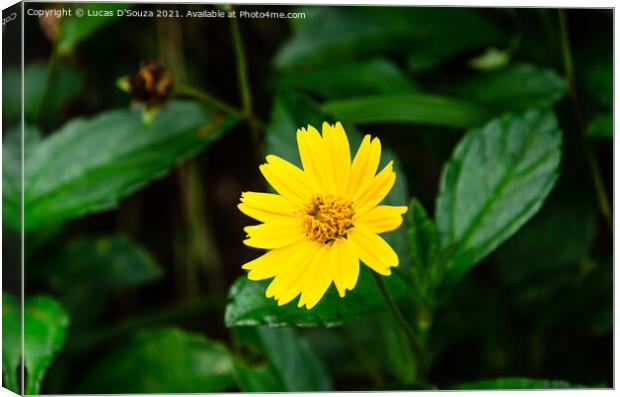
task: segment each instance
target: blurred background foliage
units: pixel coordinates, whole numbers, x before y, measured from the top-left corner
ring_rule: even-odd
[[[611,223],[613,107],[612,10],[520,8],[321,7],[234,6],[238,10],[304,12],[305,18],[285,19],[65,17],[25,19],[24,118],[24,174],[26,393],[86,393],[524,388],[612,387],[612,227]],[[343,121],[355,148],[366,131],[381,138],[385,150],[382,161],[394,160],[399,180],[386,202],[402,205],[414,198],[404,227],[385,236],[400,254],[400,270],[386,280],[390,292],[419,331],[431,364],[423,381],[414,375],[420,364],[408,347],[408,340],[389,315],[367,269],[362,269],[358,286],[342,300],[331,289],[316,309],[298,311],[294,302],[279,309],[262,295],[266,284],[245,280],[240,266],[258,254],[241,243],[247,219],[236,208],[241,191],[266,189],[256,166],[271,152],[300,164],[294,140],[295,128],[325,120]],[[17,391],[20,380],[19,245],[20,209],[20,59],[5,51],[3,74],[3,385]],[[174,79],[174,90],[146,110],[116,86],[148,60],[163,61]],[[230,6],[79,4],[86,10],[232,11]],[[465,239],[449,219],[465,222],[486,197],[490,213]],[[492,193],[481,185],[514,166],[527,170],[522,179],[510,177]],[[493,139],[504,136],[523,150],[519,157]],[[77,8],[77,4],[48,4],[45,8]],[[6,30],[4,40],[18,40],[17,33]],[[486,158],[471,150],[486,147]],[[435,315],[423,317],[430,306]]]

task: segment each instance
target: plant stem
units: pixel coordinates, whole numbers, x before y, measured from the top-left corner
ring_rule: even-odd
[[[237,18],[231,18],[231,30],[236,60],[236,67],[243,112],[248,121],[254,119],[253,113],[251,92],[248,78],[246,58],[238,22]],[[250,132],[255,145],[258,149],[260,142],[260,135],[259,130],[255,124],[250,124]]]
[[[571,100],[574,115],[581,133],[581,137],[586,158],[591,175],[601,214],[609,230],[613,233],[613,219],[607,193],[603,181],[600,168],[590,143],[585,136],[587,128],[579,104],[576,87],[573,58],[569,38],[568,27],[564,10],[558,10],[561,39],[561,49],[566,78],[569,86],[569,96]]]
[[[236,18],[231,18],[231,31],[233,39],[236,61],[237,75],[239,83],[240,94],[243,106],[243,112],[248,116],[252,116],[252,105],[251,92],[249,86],[249,82],[247,74],[247,70],[245,54],[241,37],[239,26]]]
[[[252,124],[258,127],[262,127],[264,123],[254,117],[248,117],[244,112],[225,102],[195,87],[185,84],[179,84],[175,86],[175,94],[177,95],[193,97],[204,102],[225,113],[241,118],[247,119]]]
[[[420,343],[415,333],[405,318],[399,307],[390,294],[382,277],[374,272],[371,272],[385,302],[392,315],[409,340],[411,347],[416,358],[417,373],[415,379],[423,381],[426,376],[427,371],[426,358]]]

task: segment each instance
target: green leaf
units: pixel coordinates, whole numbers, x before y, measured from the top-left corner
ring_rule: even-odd
[[[400,55],[407,54],[411,57],[411,65],[417,69],[426,68],[458,53],[495,44],[500,44],[506,41],[506,35],[503,29],[480,10],[420,7],[306,7],[299,10],[306,13],[306,19],[296,21],[294,35],[284,43],[276,55],[275,64],[279,69],[309,68],[321,65],[333,65],[346,60],[352,60],[379,53]]]
[[[40,393],[41,383],[46,371],[52,361],[54,356],[63,346],[69,321],[69,317],[63,308],[56,300],[46,296],[37,296],[26,300],[24,311],[24,362],[28,375],[25,390],[25,394],[36,394]]]
[[[333,389],[328,374],[323,365],[310,348],[308,344],[290,328],[277,328],[259,327],[255,329],[262,349],[281,380],[285,391],[324,391]]]
[[[122,4],[107,3],[103,4],[79,4],[79,8],[85,13],[83,17],[75,16],[75,9],[72,16],[62,17],[56,45],[58,53],[64,55],[69,53],[82,41],[92,35],[103,26],[120,18],[117,14],[117,10],[128,9],[134,7],[130,4]],[[88,16],[87,13],[96,13],[108,11],[112,15]]]
[[[21,302],[14,296],[3,291],[2,298],[2,361],[4,386],[10,390],[18,394],[22,394],[20,384],[18,380],[18,371],[20,371],[22,336],[22,327]]]
[[[204,393],[230,391],[234,384],[233,369],[229,353],[223,344],[212,341],[199,334],[187,332],[176,328],[169,327],[139,331],[129,342],[110,353],[94,366],[84,377],[79,387],[80,393],[107,393],[111,394],[150,393]]]
[[[414,198],[411,202],[410,209],[408,214],[409,220],[409,226],[408,233],[413,266],[419,269],[424,269],[431,265],[435,258],[438,252],[438,237],[436,227],[434,223],[428,216],[425,209],[419,201]]]
[[[3,198],[2,202],[3,208],[3,224],[16,225],[15,229],[20,230],[19,226],[21,222],[21,196],[22,148],[21,129],[19,126],[6,130],[2,148],[2,164],[3,168],[2,177],[2,181],[3,189],[2,194]],[[38,129],[26,123],[23,130],[24,134],[24,157],[27,157],[40,140],[40,135]]]
[[[572,189],[568,181],[565,188],[560,183],[540,211],[511,238],[496,251],[493,256],[498,263],[497,270],[502,279],[512,284],[518,284],[521,292],[529,288],[551,288],[555,283],[547,278],[558,279],[566,276],[572,268],[588,255],[597,227],[597,215],[595,202],[581,191]]]
[[[284,391],[284,387],[271,365],[264,365],[252,366],[243,362],[241,359],[233,358],[233,365],[235,373],[235,378],[237,385],[242,392],[277,392]]]
[[[503,50],[499,50],[495,48],[491,48],[482,54],[474,58],[469,61],[469,66],[477,70],[483,71],[487,71],[499,69],[505,67],[509,63],[511,55],[509,51]]]
[[[404,95],[384,94],[327,102],[323,109],[343,122],[360,123],[402,123],[427,124],[459,128],[465,128],[478,125],[489,119],[491,115],[485,108],[461,100],[432,95],[420,94],[412,94]]]
[[[500,389],[506,390],[523,389],[557,389],[580,388],[584,388],[585,386],[571,384],[565,381],[549,380],[543,380],[524,378],[502,378],[479,381],[464,383],[453,387],[453,389],[467,390]]]
[[[26,65],[23,71],[24,83],[24,117],[27,122],[37,122],[41,111],[45,118],[57,120],[61,113],[62,105],[79,91],[83,80],[83,74],[77,69],[64,65],[58,67],[53,79],[48,78],[48,66],[41,62],[33,62]],[[21,70],[17,68],[7,68],[3,73],[3,98],[12,98],[3,102],[3,119],[10,124],[17,123],[21,118],[20,108],[21,104]],[[41,107],[46,88],[49,83],[48,95],[45,108]]]
[[[151,126],[144,126],[141,121],[140,110],[116,110],[105,112],[93,118],[73,120],[38,144],[25,160],[28,165],[25,180],[24,207],[24,226],[27,231],[46,224],[65,221],[80,216],[114,207],[119,200],[137,190],[150,181],[165,174],[174,164],[196,153],[215,140],[235,123],[235,119],[208,112],[201,106],[192,102],[172,102],[159,111]]]
[[[52,257],[46,265],[45,279],[70,311],[79,315],[74,322],[86,323],[97,313],[113,290],[145,283],[159,278],[162,274],[161,266],[142,247],[122,236],[111,236],[96,238],[84,238],[72,241],[64,245],[60,251]]]
[[[556,182],[561,154],[562,135],[558,128],[555,116],[549,111],[534,110],[516,115],[507,115],[491,121],[483,127],[471,130],[461,140],[442,172],[436,217],[441,246],[445,248],[453,244],[457,245],[447,269],[443,284],[444,294],[454,287],[467,272],[515,232],[537,212]]]
[[[24,305],[24,363],[27,373],[25,385],[25,394],[40,394],[41,383],[47,369],[52,362],[55,355],[63,346],[69,321],[69,317],[59,303],[47,296],[37,296],[27,299]],[[22,341],[21,330],[21,306],[18,299],[7,293],[3,293],[3,369],[8,388],[18,393],[17,373],[20,362]]]
[[[361,265],[359,280],[355,288],[347,293],[344,298],[340,298],[334,288],[330,288],[316,306],[310,310],[297,308],[297,304],[295,300],[280,307],[274,299],[265,297],[265,293],[269,280],[257,282],[248,280],[246,276],[239,277],[232,286],[229,293],[229,302],[226,308],[225,321],[227,326],[246,326],[267,325],[272,327],[289,326],[311,327],[316,326],[337,326],[367,314],[384,308],[385,304],[369,270],[365,265]],[[409,285],[396,271],[390,276],[385,277],[386,284],[395,299],[400,299],[412,293]]]
[[[285,88],[294,88],[330,99],[336,99],[382,93],[410,93],[418,90],[413,82],[403,75],[396,65],[385,59],[377,58],[372,60],[332,65],[313,70],[286,75],[278,79],[277,86]]]
[[[436,226],[433,221],[429,218],[423,206],[415,197],[411,202],[410,209],[407,215],[409,219],[408,233],[412,264],[411,272],[416,283],[415,294],[422,298],[426,298],[427,288],[435,283],[436,273],[429,273],[429,270],[433,271],[438,264],[439,248],[439,239]],[[429,277],[432,279],[429,284]]]
[[[613,138],[613,115],[610,111],[610,113],[603,113],[598,115],[593,119],[592,119],[587,128],[587,136],[591,138]]]
[[[607,43],[609,37],[605,37],[605,43],[595,43],[590,50],[590,47],[583,56],[583,66],[578,75],[583,81],[582,82],[584,89],[594,96],[603,105],[613,106],[613,86],[614,71],[613,46],[611,42]]]
[[[332,390],[332,385],[328,372],[304,338],[296,333],[292,328],[238,327],[232,329],[236,345],[241,347],[240,351],[245,352],[246,359],[239,358],[235,360],[235,368],[239,387],[245,392],[316,391]],[[248,361],[255,362],[251,365]]]
[[[565,95],[567,88],[566,82],[552,70],[539,68],[533,65],[525,64],[517,64],[497,71],[481,74],[467,80],[457,87],[456,94],[461,98],[478,103],[500,113],[506,111],[523,111],[531,108],[551,106]]]

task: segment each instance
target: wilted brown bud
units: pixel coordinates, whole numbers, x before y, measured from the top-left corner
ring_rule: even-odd
[[[38,19],[39,24],[44,34],[51,42],[55,42],[58,36],[60,22],[62,17],[55,15],[52,13],[48,13]],[[56,6],[46,8],[46,10],[60,9]]]
[[[172,74],[161,61],[143,61],[139,70],[136,74],[130,75],[127,81],[129,93],[133,96],[133,100],[137,102],[146,104],[147,108],[156,107],[165,103],[171,95],[174,84],[174,78]]]

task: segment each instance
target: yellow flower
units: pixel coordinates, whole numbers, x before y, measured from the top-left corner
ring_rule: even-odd
[[[278,194],[250,192],[243,192],[238,208],[245,214],[263,223],[244,228],[248,238],[243,242],[249,246],[270,251],[243,266],[250,280],[273,279],[266,291],[266,296],[275,298],[279,305],[284,305],[301,294],[298,307],[305,306],[309,309],[315,306],[333,282],[340,296],[344,297],[347,290],[352,290],[357,283],[360,260],[380,275],[391,275],[391,268],[399,265],[398,255],[379,234],[397,229],[402,224],[402,216],[407,210],[406,206],[379,205],[393,187],[396,176],[391,162],[377,174],[381,153],[381,144],[378,138],[371,139],[370,135],[365,136],[352,163],[348,138],[341,124],[331,125],[325,122],[322,127],[322,135],[312,126],[297,130],[297,143],[304,170],[275,155],[268,155],[266,164],[260,165],[260,171]]]

